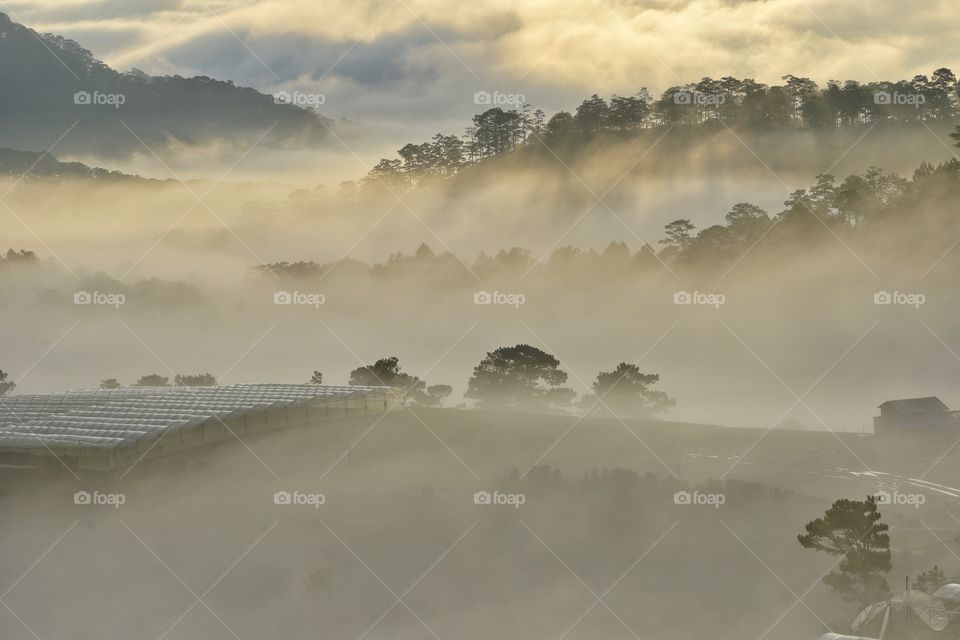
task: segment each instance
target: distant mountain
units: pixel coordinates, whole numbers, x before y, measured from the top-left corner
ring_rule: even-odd
[[[27,180],[39,178],[70,179],[78,178],[100,181],[98,182],[115,181],[161,182],[137,176],[90,166],[77,162],[62,162],[50,153],[17,150],[0,148],[0,177],[23,177]]]
[[[138,138],[150,146],[176,142],[199,145],[226,140],[242,145],[252,142],[270,129],[261,144],[277,146],[302,146],[316,144],[325,137],[328,118],[293,105],[275,103],[273,96],[206,77],[150,76],[136,69],[122,74],[109,67],[76,42],[53,34],[41,34],[14,22],[5,13],[0,13],[0,132],[0,147],[44,151],[75,122],[77,126],[55,147],[59,153],[80,153],[111,157],[144,150]]]

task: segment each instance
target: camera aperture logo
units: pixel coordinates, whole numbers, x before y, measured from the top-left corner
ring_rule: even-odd
[[[917,309],[926,302],[926,295],[919,293],[910,293],[895,291],[891,292],[885,291],[879,291],[874,294],[873,299],[875,305],[889,305],[912,306]]]
[[[109,506],[118,509],[127,502],[124,494],[118,493],[102,493],[98,491],[89,492],[80,490],[76,492],[73,497],[73,501],[75,505],[90,506]]]
[[[274,293],[273,300],[274,304],[279,305],[311,306],[317,309],[326,302],[326,295],[319,293],[314,293],[295,291],[279,291]]]
[[[499,505],[512,506],[518,510],[526,501],[525,494],[515,493],[502,493],[498,491],[491,492],[485,491],[479,491],[473,494],[473,503],[476,505]]]
[[[526,295],[519,293],[507,293],[496,291],[491,292],[485,291],[479,291],[474,294],[473,300],[475,305],[493,305],[512,306],[517,309],[526,302]]]
[[[726,94],[722,93],[707,93],[696,91],[690,91],[682,90],[673,94],[674,104],[682,106],[689,106],[693,105],[702,106],[718,106],[726,103]]]
[[[895,491],[893,493],[881,490],[874,495],[877,505],[905,506],[911,506],[918,509],[926,502],[926,496],[921,493],[902,493]]]
[[[717,509],[726,502],[726,498],[724,494],[714,493],[702,493],[698,491],[691,492],[685,491],[679,491],[673,494],[673,502],[677,505],[711,506]]]
[[[121,293],[110,293],[95,291],[91,292],[85,291],[74,292],[73,301],[75,305],[111,306],[117,309],[126,303],[126,296]]]
[[[516,93],[514,94],[502,93],[498,91],[491,92],[485,91],[479,91],[474,94],[473,99],[475,105],[496,106],[519,106],[527,102],[524,94]]]
[[[291,105],[303,108],[317,108],[325,104],[326,99],[324,94],[316,93],[307,93],[296,91],[292,92],[284,91],[279,91],[273,94],[273,99],[276,104],[282,104]]]
[[[297,491],[290,492],[288,491],[277,491],[273,496],[273,502],[275,505],[288,506],[306,506],[318,509],[327,502],[324,494],[320,493],[308,493]]]
[[[726,296],[721,293],[708,293],[696,291],[692,292],[684,291],[679,291],[673,294],[673,303],[679,305],[699,305],[712,306],[717,309],[726,302]]]
[[[75,105],[87,106],[91,105],[96,106],[111,106],[118,110],[126,101],[126,96],[123,94],[116,94],[102,93],[98,91],[89,92],[87,91],[78,91],[73,96],[73,101]]]
[[[920,93],[906,93],[882,91],[876,91],[873,95],[875,105],[902,106],[911,106],[916,109],[925,104],[927,100],[925,95]]]

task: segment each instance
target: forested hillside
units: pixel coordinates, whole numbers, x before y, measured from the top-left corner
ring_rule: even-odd
[[[159,146],[174,141],[197,145],[222,140],[243,145],[266,133],[266,144],[310,146],[325,138],[327,120],[317,113],[288,104],[277,104],[271,95],[207,77],[151,76],[134,69],[123,74],[108,67],[77,42],[52,34],[41,34],[12,21],[6,14],[0,12],[0,119],[5,124],[0,130],[0,146],[32,151],[44,151],[70,129],[56,147],[62,152],[91,154],[108,157],[124,156],[133,151],[144,151],[142,143]]]
[[[573,158],[625,140],[638,139],[648,145],[661,144],[661,153],[700,142],[719,132],[732,132],[737,135],[758,136],[801,132],[818,141],[841,140],[838,151],[843,151],[869,130],[905,130],[925,139],[932,130],[942,131],[960,117],[960,86],[952,70],[940,67],[929,76],[919,75],[910,80],[863,83],[853,80],[828,82],[823,88],[811,79],[786,74],[781,85],[768,85],[749,79],[725,77],[670,87],[657,99],[644,87],[632,96],[613,95],[607,100],[595,94],[581,103],[573,113],[564,110],[550,115],[524,102],[511,109],[493,107],[474,116],[464,135],[438,134],[429,142],[407,144],[397,151],[398,158],[382,159],[364,180],[367,185],[415,188],[424,178],[450,178],[477,164],[517,152],[527,152],[546,159]],[[840,131],[852,131],[853,137],[843,136]]]

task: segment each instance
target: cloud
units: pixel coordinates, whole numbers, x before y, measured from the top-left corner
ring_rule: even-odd
[[[259,56],[283,81],[317,73],[341,57],[335,72],[362,86],[440,81],[440,73],[465,73],[485,79],[505,77],[513,81],[602,93],[646,85],[656,89],[707,75],[740,75],[770,82],[789,72],[825,81],[837,74],[871,80],[871,76],[906,77],[960,59],[960,52],[947,49],[960,38],[960,28],[950,18],[950,8],[936,0],[917,0],[907,14],[897,7],[859,1],[839,4],[823,0],[610,0],[513,3],[499,0],[476,3],[430,0],[396,3],[385,0],[355,0],[319,4],[302,0],[270,0],[181,5],[179,0],[72,2],[56,1],[18,5],[20,12],[43,22],[43,29],[88,36],[96,53],[109,52],[108,61],[121,67],[143,57],[146,65],[165,63],[200,72],[230,74],[236,82],[265,82],[263,64],[245,64]],[[119,26],[137,37],[122,41],[111,33]],[[414,63],[433,63],[432,75],[421,66],[413,75]]]
[[[407,29],[367,42],[336,40],[304,34],[253,35],[239,39],[228,33],[207,33],[166,51],[164,56],[167,61],[181,67],[200,69],[213,76],[228,77],[257,75],[262,72],[254,67],[265,67],[274,73],[278,83],[302,79],[317,82],[327,78],[344,80],[371,89],[396,86],[404,82],[418,83],[436,79],[436,69],[418,68],[415,60],[411,59],[419,49],[436,45],[434,37],[423,30]],[[448,41],[456,41],[455,34],[447,34]],[[248,49],[258,53],[259,61],[250,54]]]
[[[960,66],[960,28],[948,3],[937,0],[914,0],[908,13],[894,3],[820,0],[552,0],[460,2],[456,0],[330,0],[225,0],[197,3],[168,0],[87,2],[74,0],[18,1],[11,6],[16,15],[35,28],[75,38],[121,71],[136,66],[150,73],[213,76],[266,91],[299,90],[325,94],[324,113],[349,118],[381,143],[382,153],[364,157],[370,162],[406,141],[423,139],[437,132],[460,133],[476,109],[470,97],[478,90],[523,93],[532,104],[549,112],[573,108],[587,95],[631,94],[646,86],[656,94],[670,86],[703,78],[732,75],[775,84],[785,73],[811,77],[822,84],[831,79],[903,79],[944,66]]]

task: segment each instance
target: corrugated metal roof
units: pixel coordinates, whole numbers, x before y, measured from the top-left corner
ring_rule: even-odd
[[[168,431],[196,426],[212,419],[224,419],[233,415],[279,408],[308,401],[367,394],[388,389],[384,387],[352,386],[331,386],[307,384],[240,384],[208,387],[131,387],[109,390],[84,390],[52,394],[20,395],[0,398],[0,448],[51,446],[113,447],[130,445],[139,440],[156,438]]]
[[[882,409],[889,409],[899,414],[905,415],[927,413],[937,413],[950,410],[948,406],[935,396],[928,397],[894,400],[887,401],[878,406]]]

